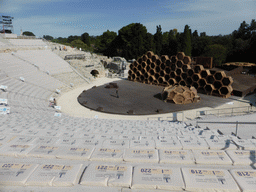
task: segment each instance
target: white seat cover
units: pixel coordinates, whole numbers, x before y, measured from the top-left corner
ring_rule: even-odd
[[[63,165],[57,164],[43,164],[45,165],[40,165],[32,174],[28,179],[25,184],[25,185],[30,186],[56,186],[60,187],[69,186],[73,186],[78,183],[78,179],[79,181],[82,171],[82,164],[67,164]]]
[[[129,148],[129,140],[125,139],[124,140],[120,139],[116,139],[112,140],[111,139],[107,139],[103,141],[102,146],[102,147],[111,148],[123,148],[121,149]]]
[[[175,190],[182,190],[184,187],[184,183],[182,177],[180,168],[172,168],[164,166],[160,166],[140,165],[141,166],[136,166],[134,169],[132,185],[132,189],[140,188],[143,189],[156,189]]]
[[[134,148],[147,149],[155,149],[155,141],[153,140],[131,140],[130,143],[130,148]]]
[[[197,164],[210,164],[227,165],[232,165],[232,161],[231,160],[225,152],[225,151],[218,150],[214,151],[208,150],[193,150],[193,153]]]
[[[256,145],[249,140],[241,139],[234,139],[233,141],[237,144],[239,149],[244,150],[256,150]]]
[[[31,175],[33,171],[37,168],[38,164],[22,164],[16,163],[18,164],[8,163],[1,163],[0,166],[0,185],[6,185],[17,186],[24,185],[29,176]]]
[[[251,151],[235,150],[230,150],[226,151],[228,155],[229,155],[232,160],[234,165],[248,165],[255,164],[256,162],[256,151]]]
[[[217,169],[197,168],[182,168],[182,171],[186,187],[185,190],[190,191],[203,191],[218,192],[216,191],[225,192],[240,192],[240,190],[235,181],[231,175],[227,170],[221,169]]]
[[[173,141],[173,139],[169,140],[167,139],[163,139],[165,140],[156,140],[156,148],[159,149],[164,149],[177,150],[182,149],[182,146],[179,140],[178,139],[174,139]]]
[[[164,150],[160,149],[159,152],[160,163],[180,164],[194,164],[195,162],[195,160],[192,152],[190,151],[192,150]]]
[[[92,154],[90,158],[91,161],[103,161],[122,162],[124,158],[124,149],[116,148],[117,149],[109,148],[96,148]]]
[[[87,168],[84,173],[80,183],[81,185],[96,186],[102,186],[121,187],[129,187],[131,186],[132,176],[132,166],[128,165],[120,164],[92,163]]]
[[[143,162],[154,163],[158,163],[159,159],[158,154],[158,150],[148,149],[127,149],[125,150],[124,161],[131,162]]]
[[[87,160],[89,159],[91,155],[94,150],[94,147],[91,147],[89,146],[85,148],[77,147],[63,147],[59,150],[57,151],[56,156],[58,158],[66,159],[79,160]]]
[[[28,153],[28,156],[44,158],[56,158],[56,154],[61,150],[61,147],[60,146],[52,145],[38,145]]]
[[[231,173],[235,179],[242,190],[244,192],[249,192],[256,191],[256,170],[237,169],[236,169],[234,170],[230,170]]]
[[[193,150],[195,149],[199,149],[197,150],[201,149],[203,150],[205,149],[209,149],[209,147],[205,140],[203,139],[180,139],[180,141],[182,145],[184,150],[189,149]]]
[[[208,139],[210,140],[206,140],[206,141],[210,147],[211,150],[236,150],[237,148],[237,146],[231,141],[233,140],[227,139]]]
[[[34,147],[34,145],[25,145],[13,143],[14,144],[8,144],[4,146],[1,148],[0,149],[0,155],[5,156],[13,156],[18,157],[27,156],[27,155]]]

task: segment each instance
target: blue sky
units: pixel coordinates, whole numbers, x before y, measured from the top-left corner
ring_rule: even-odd
[[[242,21],[246,21],[249,25],[251,20],[256,18],[256,0],[129,0],[125,1],[121,0],[0,0],[0,15],[8,15],[13,16],[14,32],[20,35],[20,30],[27,31],[31,31],[37,36],[50,35],[54,37],[66,37],[70,35],[80,35],[85,32],[91,35],[100,35],[107,30],[118,32],[119,29],[131,23],[140,23],[144,25],[150,33],[154,34],[156,30],[156,25],[161,25],[163,32],[176,28],[180,32],[184,31],[184,27],[187,23],[193,31],[204,32],[208,35],[228,34],[237,29]]]

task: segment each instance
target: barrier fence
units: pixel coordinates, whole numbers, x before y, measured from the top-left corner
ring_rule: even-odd
[[[201,117],[205,115],[210,115],[221,116],[225,116],[242,115],[247,114],[252,112],[256,112],[255,108],[254,108],[250,106],[245,106],[247,107],[243,107],[227,108],[220,109],[208,110],[200,111],[196,111],[196,116],[197,118]]]
[[[241,124],[245,125],[245,124],[249,125],[256,125],[256,124],[256,122],[238,122],[240,121],[232,122],[219,122],[203,121],[198,121],[197,120],[196,125],[198,128],[198,124],[202,123],[203,124],[231,124],[236,125],[236,129],[234,135],[237,136],[238,136],[238,132],[239,124]],[[255,128],[256,130],[256,126],[255,126]]]
[[[156,120],[160,121],[164,120],[171,121],[179,121],[184,122],[184,113],[182,112],[175,112],[170,114],[173,116],[163,117],[148,117],[147,120]],[[168,115],[170,115],[169,113]]]

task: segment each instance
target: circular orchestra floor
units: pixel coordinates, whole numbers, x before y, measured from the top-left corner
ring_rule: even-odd
[[[232,97],[226,99],[218,97],[203,94],[199,94],[202,100],[197,103],[194,103],[182,105],[171,103],[167,103],[161,100],[161,94],[163,87],[154,85],[150,85],[126,80],[121,80],[119,81],[114,81],[111,83],[116,83],[118,86],[118,93],[119,97],[117,97],[116,88],[105,88],[108,84],[92,88],[88,90],[82,92],[77,98],[79,103],[85,107],[93,110],[98,111],[115,114],[132,115],[146,115],[164,113],[169,113],[178,112],[186,110],[195,109],[205,107],[210,107],[214,108],[231,101]]]

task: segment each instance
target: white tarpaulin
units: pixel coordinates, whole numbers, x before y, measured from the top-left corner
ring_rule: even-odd
[[[4,163],[0,164],[0,185],[6,185],[17,186],[24,185],[26,181],[28,178],[37,167],[39,165],[35,164],[23,164]]]
[[[131,162],[143,162],[154,163],[158,163],[159,159],[158,154],[158,150],[137,149],[127,149],[125,150],[124,161]]]
[[[240,192],[240,190],[235,181],[231,175],[227,170],[221,169],[217,169],[197,168],[182,168],[182,171],[186,187],[185,190],[199,192],[197,191],[218,192]]]
[[[182,190],[184,187],[184,185],[182,177],[180,168],[172,168],[157,166],[143,165],[145,166],[136,166],[134,169],[132,185],[132,189],[136,188],[147,189],[156,189],[175,190]]]
[[[85,148],[77,147],[63,147],[62,149],[57,152],[56,157],[59,158],[65,159],[80,160],[88,160],[90,157],[94,149],[94,147],[89,147],[89,146]]]
[[[109,161],[118,162],[122,162],[124,158],[124,149],[116,148],[117,149],[109,148],[96,148],[92,154],[90,158],[91,161]]]
[[[194,156],[197,164],[210,164],[227,165],[232,165],[232,161],[231,160],[225,152],[225,151],[218,150],[214,151],[210,150],[193,150]]]
[[[195,162],[194,156],[190,150],[159,150],[159,153],[160,163],[180,164],[194,164]]]
[[[118,164],[108,164],[94,163],[89,165],[85,171],[82,178],[80,183],[81,185],[98,186],[102,186],[121,187],[129,187],[131,186],[132,176],[132,166],[128,165]]]
[[[256,152],[255,150],[250,151],[236,150],[230,150],[226,151],[228,155],[229,155],[232,160],[234,165],[248,165],[255,164],[256,162]]]
[[[242,190],[244,192],[251,192],[256,191],[256,170],[255,170],[238,169],[234,170],[230,170],[231,173],[235,179]]]
[[[79,180],[82,172],[82,164],[59,165],[55,164],[43,164],[45,165],[40,165],[32,174],[27,180],[25,185],[30,186],[56,186],[61,187],[73,186],[78,183]]]

